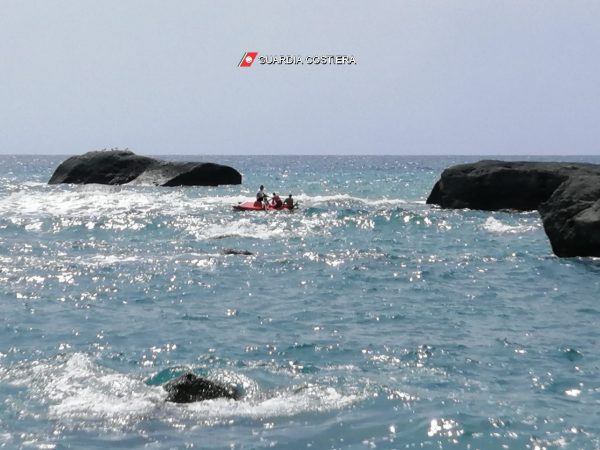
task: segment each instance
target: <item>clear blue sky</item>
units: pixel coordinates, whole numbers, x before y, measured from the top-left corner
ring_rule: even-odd
[[[183,0],[173,1],[131,0],[107,1],[0,0],[0,153],[47,153],[74,154],[105,147],[128,147],[141,154],[600,154],[600,1],[505,0],[381,1]],[[245,50],[265,55],[282,54],[302,55],[347,54],[355,56],[356,66],[259,66],[243,69],[236,66]]]

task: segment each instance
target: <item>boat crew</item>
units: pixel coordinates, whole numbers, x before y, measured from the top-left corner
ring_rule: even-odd
[[[266,203],[268,197],[264,191],[264,186],[260,184],[260,188],[256,195],[256,202],[260,203],[261,204]]]
[[[278,193],[273,192],[273,194],[271,202],[271,206],[275,207],[276,208],[281,208],[283,205],[283,203],[281,199],[277,194]]]
[[[289,194],[288,198],[285,199],[284,203],[287,208],[290,209],[290,210],[294,208],[294,201],[292,197],[292,194]]]

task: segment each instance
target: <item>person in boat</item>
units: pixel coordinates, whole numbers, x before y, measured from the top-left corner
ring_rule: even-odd
[[[276,208],[281,208],[283,205],[283,203],[280,197],[274,191],[271,202],[271,206],[275,207]]]
[[[268,197],[264,191],[264,187],[265,186],[261,185],[259,190],[256,195],[256,202],[261,204],[262,205],[267,203],[267,201]]]
[[[292,194],[289,194],[288,198],[285,199],[284,203],[287,208],[290,209],[290,210],[294,208],[294,201],[292,197]]]

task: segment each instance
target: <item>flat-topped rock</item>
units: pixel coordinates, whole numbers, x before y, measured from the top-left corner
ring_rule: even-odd
[[[53,184],[67,183],[80,184],[88,184],[93,183],[113,185],[132,184],[143,184],[163,186],[212,186],[228,184],[241,184],[242,176],[238,171],[231,167],[219,164],[198,162],[171,162],[138,155],[128,150],[112,150],[108,151],[93,151],[77,156],[70,157],[58,166],[48,183]]]
[[[511,162],[491,160],[485,160],[474,163],[453,166],[443,171],[439,180],[434,186],[427,200],[427,204],[436,204],[444,208],[465,208],[487,210],[511,209],[520,211],[537,210],[540,204],[548,199],[562,183],[573,176],[589,175],[600,176],[600,166],[592,164],[549,162]]]
[[[600,256],[600,166],[595,164],[550,162],[513,162],[487,160],[469,164],[457,165],[444,170],[439,180],[434,186],[427,200],[427,204],[436,204],[444,208],[466,208],[492,211],[496,210],[539,211],[553,250],[557,256]]]

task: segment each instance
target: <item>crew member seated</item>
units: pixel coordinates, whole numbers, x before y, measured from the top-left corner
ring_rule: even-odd
[[[294,208],[294,201],[292,197],[292,194],[289,194],[289,197],[285,199],[284,203],[287,208],[291,210],[292,209]]]
[[[274,191],[271,202],[271,206],[277,208],[281,208],[283,205],[283,203],[279,196]]]

